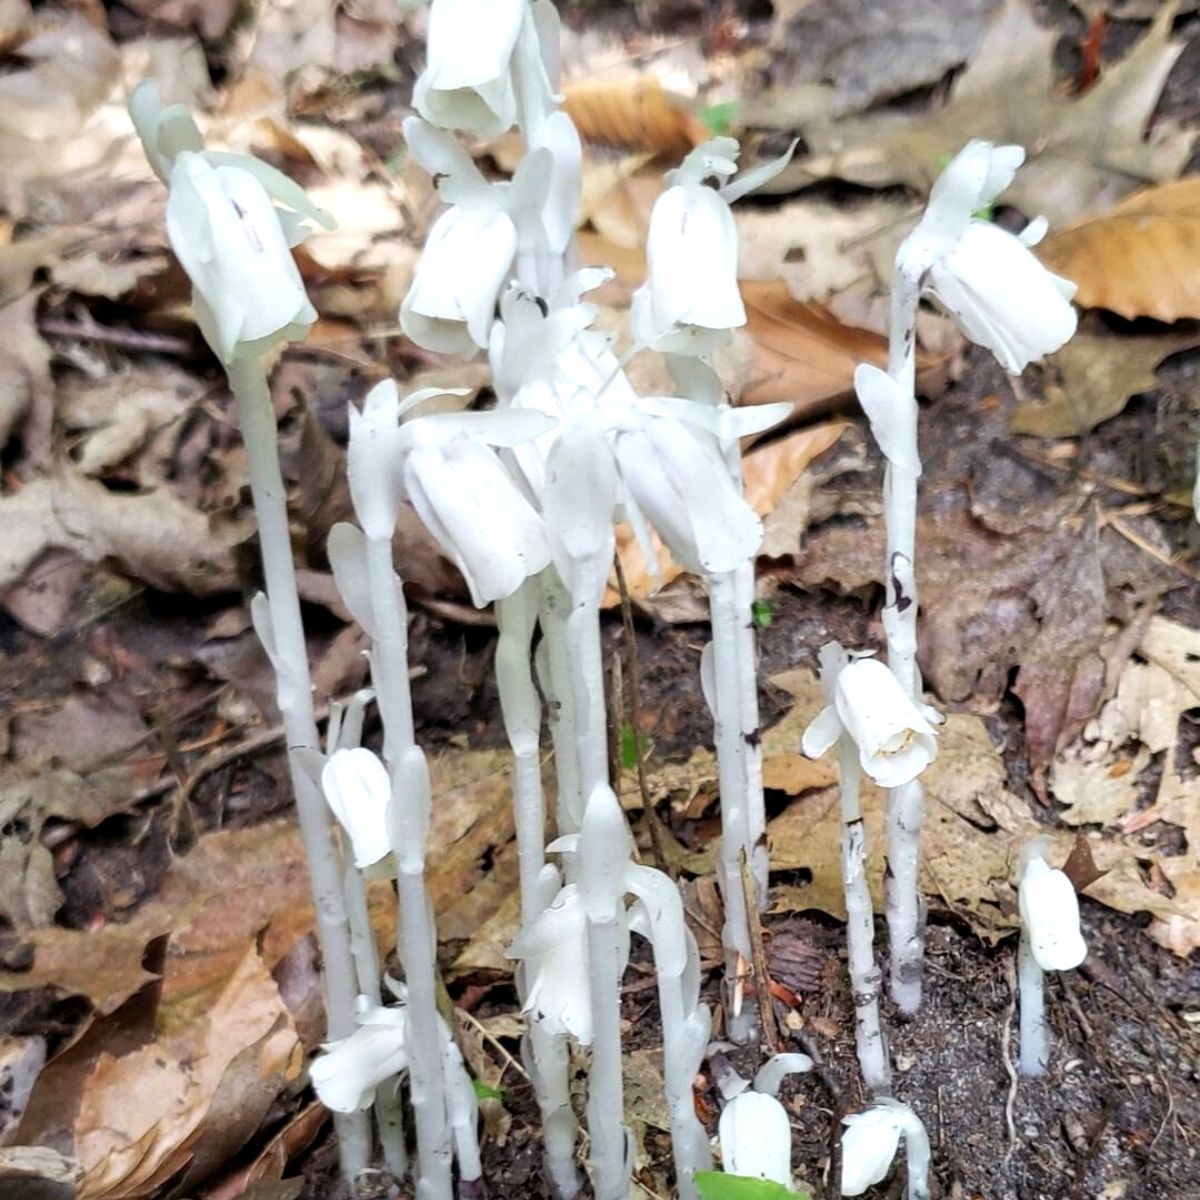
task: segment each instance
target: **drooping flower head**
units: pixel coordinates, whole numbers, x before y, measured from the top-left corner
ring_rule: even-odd
[[[369,749],[356,747],[336,750],[330,757],[322,770],[321,785],[327,801],[338,821],[351,839],[356,867],[363,869],[381,861],[390,851],[387,822],[387,810],[392,790],[387,770],[382,761]]]
[[[1061,870],[1051,867],[1044,857],[1044,839],[1036,839],[1026,850],[1018,890],[1020,915],[1034,959],[1043,971],[1061,971],[1074,969],[1086,958],[1087,948],[1081,933],[1079,904],[1076,890],[1067,875]]]
[[[1029,249],[1044,237],[1047,222],[1038,217],[1019,237],[975,216],[1008,186],[1025,157],[1020,146],[997,146],[974,139],[953,159],[935,183],[924,216],[900,250],[898,261],[906,261],[914,271],[927,272],[927,285],[970,340],[989,349],[1008,373],[1019,374],[1025,366],[1060,348],[1075,332],[1078,318],[1070,302],[1076,286],[1044,268]]]
[[[191,115],[181,105],[162,107],[156,83],[145,81],[134,90],[129,109],[153,169],[170,187],[166,218],[170,243],[193,286],[193,311],[203,335],[223,362],[261,354],[278,341],[301,339],[316,318],[291,251],[309,232],[308,220],[332,229],[333,219],[313,204],[301,188],[280,172],[251,156],[205,150]]]
[[[856,744],[862,769],[881,787],[896,788],[914,780],[936,756],[937,751],[936,732],[921,709],[910,699],[887,666],[874,657],[852,657],[835,643],[829,643],[821,650],[822,680],[828,703],[806,729],[802,741],[803,752],[810,757],[820,757],[845,734]]]

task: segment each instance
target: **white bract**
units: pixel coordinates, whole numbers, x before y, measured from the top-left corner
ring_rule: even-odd
[[[769,1180],[788,1188],[792,1186],[791,1159],[791,1128],[787,1111],[776,1097],[748,1089],[725,1104],[720,1116],[718,1131],[724,1173],[734,1175]]]
[[[1029,945],[1037,965],[1043,970],[1066,971],[1079,966],[1086,957],[1087,949],[1080,928],[1080,914],[1077,894],[1070,880],[1061,870],[1051,867],[1038,853],[1030,857],[1019,884],[1019,904],[1021,919],[1028,934]]]
[[[825,753],[845,733],[857,746],[862,770],[883,787],[896,788],[915,779],[937,755],[936,733],[927,718],[906,694],[886,665],[871,656],[847,660],[840,670],[822,673],[829,702],[806,729],[801,743],[804,754],[815,758]]]
[[[530,576],[542,570],[550,561],[550,551],[543,523],[490,447],[508,447],[537,437],[553,426],[553,419],[535,411],[429,412],[398,423],[411,409],[443,391],[424,388],[400,401],[394,381],[384,380],[369,392],[360,414],[352,415],[348,473],[355,509],[369,537],[390,537],[401,496],[406,495],[435,539],[465,577],[477,607],[512,594]]]
[[[382,761],[370,750],[362,747],[336,750],[322,769],[321,784],[328,803],[339,823],[350,837],[356,866],[361,869],[380,862],[390,851],[387,823],[387,810],[391,797],[391,786],[387,770]]]
[[[139,86],[130,102],[131,114],[152,166],[168,184],[167,231],[173,249],[192,283],[194,315],[203,335],[224,363],[261,353],[276,341],[302,338],[316,318],[290,249],[307,234],[306,219],[332,229],[332,218],[312,204],[302,189],[277,170],[249,156],[205,151],[193,121],[183,106],[161,107],[157,86],[148,80]]]
[[[549,1034],[568,1034],[584,1046],[592,1042],[592,1016],[588,980],[588,965],[586,939],[586,914],[576,885],[567,885],[533,923],[514,940],[508,951],[509,957],[524,960],[526,965],[527,992],[522,1011],[541,1024]]]
[[[413,103],[422,116],[439,127],[470,132],[481,138],[495,137],[510,128],[517,120],[517,104],[510,66],[514,49],[524,26],[528,35],[534,36],[526,21],[528,0],[434,0],[430,7],[426,67],[415,84]]]
[[[1019,237],[972,215],[987,206],[1008,186],[1025,157],[1020,146],[996,146],[974,139],[951,161],[934,185],[923,219],[902,246],[898,259],[915,272],[928,272],[927,283],[941,304],[954,316],[966,337],[990,350],[1007,372],[1018,375],[1027,364],[1059,349],[1075,332],[1078,318],[1070,302],[1076,285],[1048,271],[1028,249],[1044,236],[1047,224],[1039,217]]]
[[[314,1087],[322,1103],[332,1111],[346,1113],[367,1109],[374,1101],[376,1089],[387,1080],[407,1069],[409,1060],[407,1007],[401,1006],[392,1008],[375,1007],[358,1016],[359,1028],[349,1037],[337,1042],[327,1044],[311,1064],[310,1073]]]
[[[729,341],[731,330],[747,322],[737,283],[738,237],[729,203],[779,173],[790,159],[791,150],[781,158],[745,174],[732,185],[725,182],[735,171],[739,148],[736,139],[725,137],[711,140],[692,151],[677,168],[666,175],[667,188],[654,203],[647,236],[647,281],[633,296],[630,320],[637,341],[660,351],[684,354],[705,354]]]

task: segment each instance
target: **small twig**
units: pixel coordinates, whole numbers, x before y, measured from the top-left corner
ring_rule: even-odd
[[[781,1048],[779,1031],[773,1006],[762,932],[761,916],[757,905],[755,883],[744,849],[740,856],[740,867],[741,881],[748,917],[755,991],[760,1017],[764,1046],[771,1055],[779,1054]]]
[[[141,352],[162,354],[180,357],[191,355],[195,349],[194,343],[187,337],[136,330],[107,327],[91,323],[74,322],[54,317],[44,317],[38,323],[39,332],[44,336],[66,338],[112,346],[119,349]]]
[[[457,1017],[474,1028],[479,1034],[482,1039],[486,1042],[498,1053],[506,1067],[513,1070],[527,1082],[530,1082],[530,1077],[523,1067],[502,1044],[496,1036],[491,1033],[472,1014],[461,1008],[455,1008],[454,1012]]]
[[[1178,572],[1189,580],[1200,582],[1200,574],[1167,555],[1123,523],[1117,515],[1107,512],[1102,512],[1101,517],[1102,526],[1108,526],[1144,553],[1163,565]]]
[[[1016,1147],[1015,1106],[1019,1084],[1019,1076],[1010,1054],[1011,1034],[1018,1001],[1018,987],[1015,957],[1010,955],[1006,961],[1005,972],[1010,995],[1009,1002],[1001,1032],[1001,1057],[1010,1082],[1005,1101],[1005,1116],[1007,1135],[1007,1148],[1005,1156],[1005,1163],[1009,1161]]]

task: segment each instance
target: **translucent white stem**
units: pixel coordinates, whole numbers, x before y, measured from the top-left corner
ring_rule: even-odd
[[[567,640],[567,622],[571,609],[571,600],[555,569],[550,566],[539,578],[542,594],[540,618],[544,641],[546,670],[540,680],[548,701],[548,719],[554,748],[557,791],[555,811],[556,830],[559,836],[578,833],[582,822],[584,799],[580,776],[575,698]],[[563,859],[568,881],[571,877],[571,855]]]
[[[622,1045],[620,1011],[620,989],[622,970],[622,939],[617,918],[599,919],[589,916],[587,927],[589,962],[589,985],[593,1025],[593,1039],[588,1077],[587,1111],[593,1190],[596,1200],[628,1200],[630,1169],[627,1153],[628,1134],[623,1122]]]
[[[495,604],[500,637],[496,657],[496,674],[505,726],[514,757],[513,784],[521,901],[522,928],[526,928],[543,910],[545,892],[540,880],[545,863],[545,809],[541,779],[539,747],[541,704],[532,675],[531,644],[541,593],[537,579],[529,579],[516,594]],[[583,1183],[575,1164],[575,1149],[578,1130],[569,1091],[569,1054],[566,1039],[549,1034],[535,1021],[530,1026],[522,1047],[541,1115],[548,1173],[560,1200],[571,1200]],[[517,983],[520,999],[525,1001],[524,970],[517,969]]]
[[[768,902],[769,880],[769,852],[767,843],[758,693],[758,655],[753,609],[755,598],[755,567],[753,561],[747,561],[734,572],[735,597],[738,615],[738,665],[740,701],[740,728],[745,734],[744,762],[746,778],[747,832],[751,849],[750,862],[759,909],[764,910]]]
[[[411,1035],[410,1080],[417,1139],[418,1197],[422,1200],[451,1200],[451,1144],[436,994],[436,936],[424,878],[424,856],[430,799],[423,760],[415,748],[407,651],[407,620],[402,589],[393,565],[391,538],[367,538],[368,583],[373,619],[372,677],[384,726],[384,754],[392,784],[390,823],[393,851],[398,864],[399,918],[399,954],[405,970]]]
[[[1018,953],[1019,999],[1019,1063],[1021,1074],[1030,1077],[1041,1077],[1045,1072],[1049,1056],[1049,1042],[1044,1010],[1044,972],[1034,959],[1027,931],[1022,927]]]
[[[540,912],[535,908],[538,878],[545,863],[545,809],[539,759],[539,739],[541,724],[541,702],[532,676],[532,638],[537,618],[539,592],[536,580],[530,579],[513,595],[497,602],[495,608],[499,632],[495,668],[505,729],[514,756],[513,779],[514,810],[518,853],[522,925],[527,926]]]
[[[369,1009],[382,1006],[381,971],[363,878],[353,866],[346,871],[345,892],[359,992],[366,999]],[[409,1171],[402,1103],[397,1080],[390,1080],[378,1089],[373,1107],[386,1166],[397,1179],[404,1179]]]
[[[293,563],[284,485],[278,455],[276,423],[264,369],[259,359],[236,361],[227,367],[246,450],[251,491],[258,526],[263,573],[272,627],[277,702],[283,717],[292,785],[308,864],[323,965],[323,982],[330,1041],[348,1037],[355,1031],[356,978],[348,919],[343,897],[341,864],[333,835],[333,819],[319,787],[297,758],[296,751],[319,748],[305,640]],[[351,1181],[369,1164],[371,1134],[368,1114],[335,1115],[342,1174]]]
[[[570,1096],[570,1051],[566,1037],[549,1034],[535,1021],[531,1021],[521,1046],[522,1059],[530,1076],[541,1115],[547,1172],[559,1200],[571,1200],[582,1188],[582,1179],[576,1165],[578,1126]]]
[[[913,1111],[905,1105],[893,1102],[900,1115],[904,1139],[907,1170],[907,1200],[930,1200],[929,1175],[931,1155],[931,1149],[925,1126]]]
[[[609,564],[607,556],[602,561],[579,562],[571,593],[571,609],[566,628],[567,650],[574,701],[575,730],[579,771],[579,781],[583,795],[589,796],[596,787],[609,785],[607,714],[600,629],[600,612],[599,601]]]
[[[918,891],[920,840],[924,814],[924,793],[919,781],[889,791],[887,814],[887,857],[886,894],[890,955],[890,991],[900,1011],[912,1014],[920,1008],[924,941],[922,908]],[[888,665],[911,698],[920,702],[921,685],[916,660],[918,600],[914,565],[917,505],[917,477],[909,471],[895,471],[889,463],[885,474],[884,491],[886,538],[884,629],[887,643]],[[910,394],[915,392],[916,319],[924,263],[907,261],[903,245],[897,257],[891,302],[888,374]],[[916,421],[915,404],[909,412]]]
[[[741,1043],[751,1039],[757,1024],[754,1006],[744,1002],[738,987],[739,974],[752,960],[751,937],[741,870],[743,854],[749,862],[751,854],[746,758],[747,740],[738,720],[742,710],[742,691],[739,670],[740,618],[735,572],[707,576],[712,626],[713,701],[722,829],[717,872],[724,906],[723,942],[725,955],[725,988],[730,1037]]]
[[[841,796],[842,830],[842,869],[847,917],[848,964],[855,1012],[857,1052],[865,1084],[876,1097],[890,1092],[890,1071],[879,1011],[881,973],[874,955],[874,914],[866,873],[865,831],[860,804],[860,771],[857,750],[851,739],[843,736],[837,746]]]

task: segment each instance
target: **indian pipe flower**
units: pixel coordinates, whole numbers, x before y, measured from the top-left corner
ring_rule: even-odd
[[[733,1175],[768,1180],[788,1188],[792,1186],[791,1156],[792,1144],[790,1121],[786,1110],[776,1097],[754,1090],[747,1090],[736,1096],[725,1105],[719,1118],[718,1135],[724,1172]]]
[[[383,859],[390,851],[386,814],[392,791],[388,772],[382,761],[369,749],[359,747],[335,750],[322,769],[321,786],[331,810],[351,840],[356,868],[362,869],[373,865]]]
[[[1045,971],[1062,971],[1074,969],[1086,959],[1087,948],[1081,933],[1078,898],[1074,886],[1064,872],[1050,866],[1040,854],[1031,854],[1020,880],[1018,895],[1021,920],[1028,933],[1030,949],[1039,967]]]
[[[899,261],[909,263],[914,271],[925,272],[928,287],[970,340],[989,349],[1009,374],[1020,374],[1027,364],[1059,349],[1076,331],[1077,315],[1070,302],[1077,286],[1047,270],[1029,249],[1043,238],[1047,227],[1044,218],[1034,219],[1019,236],[972,215],[989,205],[1008,186],[1025,157],[1020,146],[996,146],[978,139],[969,142],[935,182],[922,220],[900,249]]]
[[[166,220],[169,242],[193,285],[193,312],[203,335],[223,362],[261,354],[277,341],[301,339],[318,315],[309,300],[291,251],[310,231],[307,219],[331,230],[334,219],[313,204],[302,189],[282,173],[251,156],[204,150],[198,130],[186,109],[178,105],[162,107],[156,83],[145,80],[130,99],[130,112],[152,167],[169,186]]]
[[[851,658],[841,651],[844,658],[840,669],[821,671],[828,703],[806,729],[801,743],[804,754],[814,758],[825,754],[844,733],[857,745],[862,769],[881,787],[896,788],[915,779],[936,756],[937,751],[936,732],[919,707],[906,695],[887,665],[872,657]],[[822,665],[834,660],[822,650]]]

